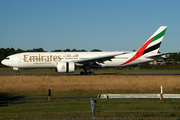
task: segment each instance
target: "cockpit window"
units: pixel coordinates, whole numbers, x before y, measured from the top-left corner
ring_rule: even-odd
[[[4,59],[9,60],[11,58],[6,58]]]

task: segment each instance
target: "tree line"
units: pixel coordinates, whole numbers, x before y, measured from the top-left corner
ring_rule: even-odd
[[[1,61],[7,57],[8,56],[14,54],[25,52],[48,52],[46,51],[42,48],[35,48],[31,50],[25,50],[19,49],[15,50],[14,48],[0,48],[0,61]],[[180,52],[178,53],[173,53],[168,55],[167,58],[170,62],[172,59],[175,63],[180,62]],[[88,52],[88,51],[83,49],[81,50],[71,49],[73,50],[69,49],[62,50],[58,49],[60,50],[54,50],[50,52]],[[91,50],[91,52],[99,52],[103,51],[98,49],[95,49]],[[0,67],[5,67],[1,64],[0,62]]]

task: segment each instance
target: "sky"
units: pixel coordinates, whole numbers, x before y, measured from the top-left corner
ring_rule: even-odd
[[[157,29],[161,26],[168,26],[167,30],[159,50],[161,53],[170,52],[180,52],[180,7],[180,0],[0,0],[0,48],[10,48],[27,50],[35,48],[42,48],[46,51],[73,49],[81,50],[83,49],[89,51],[95,49],[99,49],[105,51],[127,51],[138,50]]]

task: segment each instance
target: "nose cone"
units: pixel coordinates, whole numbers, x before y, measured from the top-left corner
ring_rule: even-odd
[[[2,64],[4,65],[4,60],[2,60],[1,63]]]
[[[5,60],[3,60],[2,59],[1,64],[8,66],[8,62]]]

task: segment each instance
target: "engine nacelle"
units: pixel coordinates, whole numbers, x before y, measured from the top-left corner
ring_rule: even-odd
[[[76,71],[75,70],[75,63],[73,62],[67,62],[61,61],[63,62],[58,62],[57,65],[56,72],[67,73]]]

